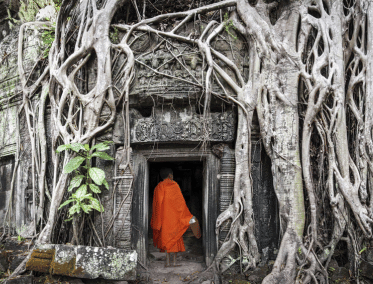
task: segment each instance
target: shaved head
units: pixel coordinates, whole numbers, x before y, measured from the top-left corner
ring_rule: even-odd
[[[167,178],[170,175],[168,174],[173,174],[173,172],[171,168],[169,168],[163,167],[165,168],[161,168],[160,171],[160,175],[163,180]]]

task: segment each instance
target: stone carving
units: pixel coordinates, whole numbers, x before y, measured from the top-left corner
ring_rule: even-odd
[[[16,142],[17,138],[16,136],[17,110],[17,106],[12,106],[0,112],[0,127],[3,131],[0,132],[0,157],[14,154],[16,151]]]
[[[221,161],[220,178],[220,198],[219,202],[220,208],[220,213],[221,213],[228,209],[229,205],[231,204],[234,187],[235,171],[235,161],[234,150],[230,149],[227,145],[221,144],[223,145]],[[220,231],[220,240],[219,247],[223,243],[229,231],[231,224],[231,220],[227,220],[222,224]]]
[[[211,148],[212,153],[217,157],[220,159],[222,158],[224,151],[224,150],[227,145],[223,143],[221,143],[219,144],[213,145]]]
[[[144,56],[140,56],[136,65],[136,73],[137,81],[131,91],[131,95],[136,94],[142,94],[151,95],[156,94],[161,95],[168,94],[172,94],[172,97],[178,96],[198,94],[202,91],[201,85],[202,79],[202,59],[200,55],[186,52],[186,54],[180,55],[178,49],[175,49],[171,51],[166,50],[164,46],[161,46],[159,50]],[[217,83],[214,82],[212,87],[215,92],[222,93]],[[175,59],[176,56],[179,60]]]
[[[151,49],[149,43],[152,39],[149,37],[141,40],[142,48],[142,52],[145,51],[144,47],[148,47],[147,52],[137,58],[136,69],[136,79],[130,94],[163,95],[168,94],[176,97],[185,95],[190,96],[194,94],[201,94],[203,82],[202,74],[206,72],[202,56],[194,49],[178,42],[173,42],[172,47],[167,47],[163,44],[155,51]],[[218,38],[211,43],[213,48],[226,56],[236,64],[246,79],[248,70],[248,56],[247,52],[248,48],[243,40],[239,39],[230,44],[225,40]],[[221,61],[216,58],[216,63],[228,73],[233,78],[235,78],[234,73]],[[212,90],[217,93],[223,93],[222,89],[214,79],[212,82]],[[189,32],[195,28],[191,25]],[[136,48],[140,50],[141,46],[137,45]],[[229,86],[225,90],[230,92]]]
[[[114,221],[115,246],[122,249],[131,249],[131,223],[132,213],[131,209],[133,190],[132,192],[133,176],[129,167],[125,164],[126,158],[126,150],[122,147],[118,147],[115,157],[116,159],[116,176],[114,177],[117,187],[115,194],[114,204],[115,214],[118,214],[116,219]]]
[[[211,113],[209,117],[205,121],[202,115],[195,114],[187,118],[178,118],[167,121],[159,117],[154,117],[137,119],[134,123],[131,140],[132,143],[179,141],[221,141],[228,142],[234,140],[235,130],[235,121],[233,112],[226,112],[222,113]]]

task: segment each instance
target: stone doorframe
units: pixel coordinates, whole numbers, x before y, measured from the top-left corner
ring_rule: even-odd
[[[215,227],[219,209],[219,199],[220,193],[218,177],[220,166],[220,161],[210,150],[202,151],[197,148],[181,148],[177,149],[165,148],[166,149],[143,150],[134,150],[132,154],[133,161],[134,181],[132,208],[132,248],[137,249],[140,264],[147,266],[148,241],[149,203],[153,201],[149,199],[149,162],[195,161],[203,161],[203,209],[202,216],[203,220],[202,236],[205,264],[210,265],[215,257],[217,250]]]

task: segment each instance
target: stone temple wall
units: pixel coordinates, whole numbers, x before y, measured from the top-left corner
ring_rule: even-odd
[[[150,66],[170,75],[185,79],[202,78],[202,57],[192,53],[182,56],[186,69],[181,68],[180,64],[173,61],[169,50],[161,49],[138,58],[141,63],[136,63],[136,77],[133,84],[130,97],[131,127],[131,142],[133,148],[145,150],[161,148],[167,148],[176,151],[180,148],[196,149],[202,145],[207,145],[207,150],[216,154],[220,160],[216,175],[209,178],[217,180],[219,190],[215,206],[220,213],[230,201],[234,175],[234,148],[237,119],[237,110],[235,106],[214,97],[211,101],[211,112],[205,116],[201,107],[202,90],[194,85],[168,78],[161,77],[145,66]],[[10,197],[10,186],[12,173],[18,158],[19,164],[14,185],[14,211],[11,216],[11,224],[20,234],[27,233],[27,227],[31,224],[32,194],[31,149],[27,126],[23,112],[19,116],[19,128],[17,129],[17,113],[22,100],[22,95],[17,68],[17,55],[18,27],[14,27],[0,42],[0,56],[4,55],[0,62],[0,127],[6,131],[0,132],[0,220],[2,220]],[[125,168],[121,161],[123,157],[123,121],[119,113],[113,126],[96,139],[96,143],[107,140],[115,141],[108,153],[117,158],[115,162],[98,160],[96,165],[104,169],[111,189],[100,194],[100,199],[106,211],[102,214],[95,213],[95,222],[98,234],[105,237],[105,245],[127,248],[135,248],[138,240],[133,231],[142,229],[133,227],[133,221],[139,216],[134,216],[132,199],[141,190],[134,184],[130,192],[131,177],[134,173]],[[276,203],[271,181],[270,162],[263,154],[258,137],[254,137],[253,154],[254,212],[257,223],[256,230],[260,248],[272,251],[277,247]],[[214,47],[237,63],[245,78],[248,72],[246,48],[242,41],[237,40],[231,46],[222,41],[213,42]],[[32,69],[36,58],[40,57],[40,33],[36,30],[30,29],[25,32],[24,51],[24,66],[27,74]],[[52,152],[50,135],[52,131],[49,108],[46,113],[46,120],[48,153]],[[51,159],[48,159],[47,185],[50,192],[53,178]],[[87,85],[93,86],[95,78],[93,68],[89,73]],[[222,145],[231,152],[229,158],[218,148]],[[150,51],[157,43],[151,42],[145,45]],[[212,87],[214,92],[222,92],[215,82]],[[258,125],[254,125],[253,135],[258,135]],[[140,47],[133,46],[136,53],[140,55]],[[211,235],[210,243],[216,243],[215,237]],[[36,93],[33,104],[37,104],[38,96]],[[112,220],[118,212],[119,219]],[[18,131],[21,140],[16,140]],[[138,211],[141,204],[135,204]],[[215,220],[209,220],[213,227]],[[184,153],[184,159],[188,159],[188,155]]]
[[[32,189],[31,148],[28,130],[24,110],[19,112],[22,102],[22,90],[19,77],[17,64],[18,52],[18,42],[19,26],[13,26],[12,29],[4,29],[0,43],[0,124],[1,129],[0,134],[0,163],[6,172],[3,187],[0,191],[0,196],[5,198],[0,204],[0,221],[7,210],[11,194],[13,195],[13,205],[10,220],[11,225],[15,231],[19,234],[27,235],[28,229],[31,222],[32,208]],[[36,30],[30,28],[25,30],[25,38],[23,44],[23,65],[27,76],[33,68],[37,58],[41,55],[41,46],[40,33]],[[13,173],[8,172],[10,168],[14,169],[14,165],[18,165],[16,173],[14,177],[14,186],[12,191],[11,184]],[[35,108],[38,101],[39,93],[36,93],[31,102]]]
[[[17,121],[17,110],[21,99],[22,99],[18,73],[17,70],[17,60],[18,26],[9,33],[9,28],[4,29],[4,34],[1,35],[2,39],[0,43],[0,99],[1,103],[0,120],[1,129],[0,136],[0,156],[2,187],[0,191],[0,220],[4,220],[6,209],[7,209],[11,194],[11,188],[10,188],[15,162],[15,157],[17,145],[17,129],[16,125]],[[12,216],[10,217],[12,225],[15,226],[16,218],[16,212],[12,212]],[[18,186],[16,181],[15,188]],[[2,227],[2,221],[0,225]]]

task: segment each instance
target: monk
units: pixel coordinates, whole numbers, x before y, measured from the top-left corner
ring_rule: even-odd
[[[160,175],[163,180],[157,186],[154,191],[153,206],[153,211],[151,221],[151,226],[153,230],[153,242],[155,247],[159,248],[161,252],[166,252],[166,267],[170,266],[170,254],[173,253],[173,266],[176,266],[176,258],[177,252],[184,252],[185,250],[184,242],[182,237],[188,228],[193,216],[187,207],[179,186],[173,179],[173,171],[169,168],[162,168],[160,171]]]

